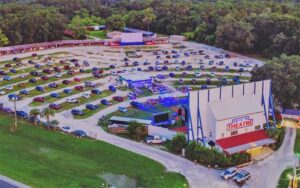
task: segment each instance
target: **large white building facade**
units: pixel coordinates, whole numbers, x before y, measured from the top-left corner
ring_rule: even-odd
[[[274,117],[273,103],[271,89],[271,82],[269,79],[264,81],[254,82],[231,86],[227,86],[223,87],[206,90],[193,91],[189,93],[189,117],[188,140],[196,140],[201,142],[205,145],[213,143],[220,150],[230,155],[251,149],[257,147],[274,143],[275,141],[267,136],[263,126],[270,128],[269,121],[269,113]]]

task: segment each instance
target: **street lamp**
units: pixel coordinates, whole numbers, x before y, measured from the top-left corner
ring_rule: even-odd
[[[16,101],[18,100],[17,96],[15,96],[10,99],[13,101],[14,105],[14,124],[11,128],[12,131],[15,131],[17,128],[17,122],[18,124],[17,119],[16,105]]]

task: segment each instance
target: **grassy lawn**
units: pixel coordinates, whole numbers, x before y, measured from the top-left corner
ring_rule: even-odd
[[[294,151],[295,155],[297,155],[300,159],[300,129],[297,129],[296,140],[295,139]]]
[[[289,176],[291,175],[288,175],[293,173],[293,169],[291,168],[287,168],[289,169],[284,170],[281,175],[277,185],[277,188],[288,188],[289,182]],[[300,168],[298,168],[296,170],[299,177],[299,172]],[[300,186],[300,182],[298,179],[298,187]]]
[[[93,37],[95,37],[101,39],[107,39],[106,32],[104,31],[89,31],[88,34],[89,35]]]
[[[119,177],[117,175],[125,175],[129,178],[136,180],[136,187],[148,187],[163,188],[167,187],[178,188],[187,187],[187,183],[184,177],[176,173],[172,173],[166,172],[165,168],[160,164],[150,159],[117,147],[104,142],[84,139],[77,139],[71,136],[46,130],[38,127],[34,127],[25,123],[20,123],[20,128],[17,132],[13,133],[9,131],[9,126],[13,123],[11,118],[6,116],[0,115],[0,139],[1,143],[0,148],[0,169],[2,174],[34,187],[50,188],[55,187],[74,188],[78,187],[82,188],[105,187],[101,184],[107,183],[105,174],[109,174],[114,177]],[[112,180],[111,184],[115,183],[122,178]]]

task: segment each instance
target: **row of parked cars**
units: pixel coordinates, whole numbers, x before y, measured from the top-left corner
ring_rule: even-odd
[[[226,180],[228,180],[232,178],[236,183],[241,184],[245,183],[246,180],[250,179],[251,176],[250,173],[244,170],[238,171],[238,169],[234,167],[232,167],[225,170],[225,171],[221,173],[221,177]]]

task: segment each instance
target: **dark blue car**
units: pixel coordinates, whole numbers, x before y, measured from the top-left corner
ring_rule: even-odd
[[[72,89],[64,89],[63,92],[69,94],[71,94],[73,92]]]
[[[98,89],[92,89],[91,92],[93,94],[101,94],[101,91]]]
[[[23,90],[22,91],[21,89],[20,94],[27,95],[29,94],[29,91],[25,89]]]
[[[22,118],[27,119],[28,118],[28,114],[26,112],[22,111],[16,111],[17,116],[18,116]]]
[[[78,109],[75,109],[71,110],[72,115],[76,115],[74,116],[80,115],[84,115],[84,112],[82,110]]]
[[[60,95],[57,93],[51,93],[50,96],[56,98],[60,98]]]
[[[21,97],[15,94],[9,94],[8,96],[9,100],[17,100],[15,101],[21,100]]]
[[[36,89],[38,91],[44,92],[44,87],[42,86],[36,86],[35,90]]]
[[[87,137],[87,134],[82,130],[76,130],[72,132],[75,136],[82,137]]]
[[[97,105],[90,104],[86,104],[86,109],[93,110],[95,110],[99,108],[99,106]]]
[[[116,88],[112,85],[110,85],[109,88],[110,91],[115,92],[116,92]]]

